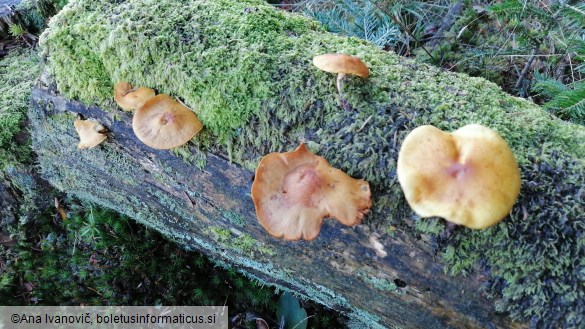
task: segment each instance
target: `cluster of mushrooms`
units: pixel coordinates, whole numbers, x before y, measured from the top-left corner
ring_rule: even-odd
[[[397,163],[397,177],[410,207],[421,217],[441,217],[453,223],[475,229],[487,228],[501,221],[511,210],[519,194],[521,182],[519,168],[511,150],[503,138],[489,128],[476,124],[470,124],[450,133],[429,125],[418,127],[409,133],[402,144]],[[257,168],[251,192],[259,222],[272,236],[288,240],[313,240],[318,236],[324,219],[331,217],[348,226],[360,224],[372,205],[370,188],[366,181],[352,178],[340,170],[331,167],[325,158],[311,153],[305,144],[301,144],[295,151],[269,154],[262,158]],[[185,144],[204,127],[192,110],[167,95],[155,95],[154,90],[145,87],[135,88],[125,82],[115,84],[114,99],[125,111],[134,111],[133,129],[137,137],[148,146],[159,149],[168,149]],[[344,100],[342,89],[346,75],[351,74],[364,78],[369,77],[369,69],[358,57],[342,54],[324,54],[313,58],[313,64],[321,70],[338,74],[337,84],[340,100]],[[77,120],[75,126],[80,136],[80,148],[94,147],[106,138],[99,123]]]
[[[117,82],[114,87],[114,98],[117,104],[125,111],[134,112],[132,124],[133,130],[138,139],[148,146],[157,149],[171,149],[187,143],[202,129],[203,125],[194,112],[182,103],[168,95],[164,94],[157,95],[153,89],[145,87],[134,88],[127,82]],[[92,120],[75,120],[74,125],[80,137],[78,148],[91,148],[96,146],[108,137],[104,133],[104,126]]]

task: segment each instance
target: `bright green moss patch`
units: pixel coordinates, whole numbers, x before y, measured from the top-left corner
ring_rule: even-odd
[[[219,227],[212,227],[207,230],[207,234],[212,234],[217,241],[217,242],[226,247],[237,250],[250,257],[254,257],[256,252],[261,253],[259,254],[274,256],[275,251],[261,243],[247,234],[240,234],[238,235],[233,233],[227,229]]]
[[[32,50],[16,50],[11,52],[5,57],[0,60],[0,110],[0,172],[5,170],[7,166],[12,166],[26,160],[30,155],[29,143],[21,132],[27,111],[29,107],[29,101],[31,89],[35,81],[39,76],[41,68],[38,58]]]
[[[498,298],[499,307],[515,317],[545,323],[564,321],[567,326],[583,322],[583,295],[567,287],[583,285],[583,229],[585,129],[556,119],[532,103],[509,96],[485,80],[447,72],[384,52],[360,40],[326,33],[312,21],[274,9],[260,0],[232,1],[223,0],[190,2],[142,0],[116,1],[81,0],[73,2],[55,18],[42,38],[42,45],[60,90],[70,97],[111,106],[112,83],[121,80],[150,87],[180,98],[197,113],[207,128],[193,143],[203,151],[211,150],[251,169],[268,152],[291,150],[305,140],[311,149],[354,177],[363,178],[370,182],[375,202],[365,225],[383,228],[408,225],[415,216],[405,202],[396,178],[396,161],[401,142],[412,129],[422,124],[431,124],[450,132],[470,123],[482,124],[497,131],[509,143],[521,166],[523,185],[519,202],[503,223],[484,231],[456,230],[447,241],[441,241],[442,227],[438,221],[417,223],[416,227],[438,239],[450,272],[469,271],[478,261],[487,272],[488,291]],[[371,76],[367,79],[349,77],[343,85],[349,109],[341,109],[334,76],[312,67],[311,60],[316,54],[342,52],[360,56],[370,68]],[[217,231],[217,240],[228,242],[232,237]],[[176,153],[189,160],[188,148]],[[194,161],[203,165],[204,158],[197,155]],[[243,241],[243,251],[249,241]]]

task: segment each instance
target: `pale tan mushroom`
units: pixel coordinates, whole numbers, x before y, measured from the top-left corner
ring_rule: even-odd
[[[102,133],[106,130],[102,125],[97,122],[90,120],[81,120],[79,119],[74,121],[74,126],[79,136],[80,140],[78,144],[78,149],[87,149],[92,148],[104,141],[108,137]]]
[[[397,165],[397,176],[408,203],[415,212],[422,217],[438,216],[456,224],[476,229],[486,228],[496,224],[509,214],[519,194],[521,182],[519,168],[512,152],[503,138],[489,128],[475,124],[462,127],[451,134],[429,125],[416,128],[405,138],[400,150]]]
[[[352,178],[340,170],[331,167],[325,159],[310,152],[305,144],[301,144],[295,151],[282,153],[271,153],[263,158],[257,168],[251,192],[260,224],[273,236],[287,240],[313,240],[318,236],[324,218],[333,217],[343,224],[348,226],[360,224],[364,215],[368,212],[371,205],[371,197],[369,185],[366,181]]]
[[[135,111],[132,126],[137,137],[145,144],[156,149],[169,149],[180,146],[186,143],[202,129],[203,125],[194,112],[190,109],[166,94],[160,94],[151,98]]]
[[[313,58],[313,64],[318,68],[324,71],[338,74],[337,81],[337,88],[339,93],[342,94],[342,84],[345,77],[349,74],[356,75],[363,78],[367,78],[369,75],[369,70],[367,66],[359,57],[343,54],[322,54],[324,55],[319,55]]]
[[[123,110],[128,111],[133,111],[137,109],[143,105],[147,100],[155,96],[155,92],[152,88],[143,87],[133,88],[132,85],[127,82],[117,82],[114,87],[114,98],[116,102]]]

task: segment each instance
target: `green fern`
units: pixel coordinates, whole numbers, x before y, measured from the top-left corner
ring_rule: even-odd
[[[533,86],[533,91],[537,92],[542,96],[549,100],[543,104],[544,107],[553,111],[558,115],[580,124],[585,124],[585,81],[581,81],[567,85],[563,85],[562,83],[543,74],[535,73],[535,82]]]
[[[534,83],[532,87],[533,92],[535,92],[544,97],[548,99],[552,98],[556,95],[567,90],[567,88],[564,84],[557,80],[552,78],[547,75],[538,72],[534,72]]]
[[[331,32],[357,37],[372,42],[380,47],[393,46],[398,42],[404,38],[398,26],[392,22],[390,18],[380,11],[371,1],[365,0],[344,0],[339,2],[335,2],[324,0],[319,1],[308,1],[300,11],[322,23],[327,30]]]
[[[583,125],[585,122],[585,82],[580,82],[573,85],[569,85],[568,89],[558,94],[551,100],[544,104],[545,108],[553,109],[557,109],[557,113],[561,115],[566,116],[571,120]]]

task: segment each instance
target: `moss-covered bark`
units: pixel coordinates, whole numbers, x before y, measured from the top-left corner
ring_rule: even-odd
[[[324,303],[370,312],[379,324],[420,327],[424,324],[463,326],[479,325],[494,317],[480,305],[467,316],[458,295],[438,307],[434,299],[456,287],[445,278],[435,286],[430,277],[439,275],[426,246],[410,229],[414,226],[430,234],[423,236],[444,253],[450,272],[468,271],[478,261],[482,272],[472,279],[455,279],[477,289],[480,279],[500,299],[502,310],[537,323],[564,323],[568,325],[583,323],[583,290],[573,289],[584,284],[583,228],[585,129],[553,118],[532,103],[508,96],[488,81],[447,72],[387,53],[360,40],[328,34],[312,21],[274,9],[258,0],[238,1],[223,0],[182,2],[145,0],[115,1],[80,0],[71,2],[51,23],[41,40],[59,90],[69,97],[100,105],[103,110],[86,111],[86,115],[100,116],[116,134],[98,150],[76,151],[70,113],[50,110],[50,102],[33,111],[35,144],[45,176],[59,188],[117,209],[161,230],[182,240],[186,245],[202,249],[274,282],[295,288]],[[202,176],[218,159],[205,154],[214,153],[252,170],[262,155],[275,150],[290,150],[302,140],[337,167],[371,183],[375,202],[372,213],[357,230],[344,230],[332,224],[314,244],[284,244],[262,236],[246,196],[251,172],[238,169],[239,190],[206,195],[213,187],[199,191],[196,184],[187,183],[176,156],[139,146],[126,126],[130,119],[114,107],[111,98],[113,83],[122,79],[179,97],[197,113],[208,129],[188,146],[173,152],[192,165],[190,174]],[[505,222],[485,231],[458,230],[450,239],[442,239],[442,224],[435,220],[419,220],[406,205],[395,177],[396,158],[402,139],[415,127],[426,123],[451,131],[469,123],[480,123],[498,131],[511,146],[521,166],[523,185],[519,201]],[[311,65],[312,56],[329,52],[344,52],[360,56],[370,66],[370,79],[348,78],[343,89],[351,110],[340,109],[334,76],[319,71]],[[412,244],[416,261],[406,262],[402,254],[383,257],[373,252],[371,239],[379,240],[391,255],[390,245],[405,253],[404,243]],[[317,279],[336,275],[347,281],[318,285]],[[318,273],[301,265],[318,261],[325,262]],[[392,283],[408,282],[406,293],[396,294]],[[356,285],[372,298],[364,301],[350,287]],[[424,310],[419,319],[411,313],[418,301]],[[79,165],[78,158],[94,166],[86,173]],[[239,249],[229,244],[228,232],[237,238]],[[265,253],[249,250],[259,240]],[[358,242],[357,253],[339,254],[339,250],[352,250]],[[351,258],[357,254],[369,255],[364,261]],[[139,160],[134,159],[138,149],[146,154]],[[460,320],[462,324],[451,323],[442,316]],[[303,257],[304,262],[292,262],[291,256]],[[148,197],[130,193],[142,190]],[[147,172],[136,175],[136,166]],[[397,277],[402,273],[411,273],[409,278]],[[349,238],[332,237],[335,232]],[[310,257],[300,256],[311,249]],[[335,246],[328,250],[319,244]]]

